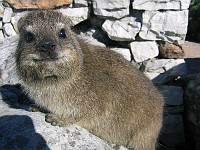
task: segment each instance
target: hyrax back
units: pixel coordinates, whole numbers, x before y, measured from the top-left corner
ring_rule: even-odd
[[[99,137],[111,142],[124,145],[135,150],[151,150],[155,149],[156,142],[162,123],[162,119],[163,99],[151,82],[141,73],[136,69],[127,61],[118,54],[108,49],[91,45],[77,37],[70,29],[68,19],[61,14],[54,11],[47,10],[43,11],[35,11],[30,13],[19,21],[20,40],[16,52],[16,60],[18,73],[23,81],[23,85],[32,98],[34,99],[36,104],[52,112],[46,116],[46,121],[50,122],[54,125],[66,125],[74,123],[83,127]]]

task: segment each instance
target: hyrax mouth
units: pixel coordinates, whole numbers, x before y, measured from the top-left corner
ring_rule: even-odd
[[[34,59],[32,60],[35,62],[54,62],[58,61],[64,57],[55,57],[57,58],[45,57],[47,58]]]

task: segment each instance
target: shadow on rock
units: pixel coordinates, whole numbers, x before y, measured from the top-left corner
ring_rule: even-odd
[[[6,116],[0,117],[0,149],[5,150],[11,149],[15,150],[22,149],[27,149],[32,150],[30,149],[39,150],[50,150],[50,149],[47,144],[43,137],[40,134],[36,133],[33,123],[30,117],[26,116],[13,115],[11,116]]]
[[[27,94],[23,91],[23,89],[20,84],[13,85],[7,84],[6,84],[0,87],[0,93],[2,97],[2,100],[10,106],[11,108],[22,109],[28,110],[29,107],[32,103],[30,99]]]

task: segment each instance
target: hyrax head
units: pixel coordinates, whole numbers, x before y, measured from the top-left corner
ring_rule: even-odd
[[[20,75],[24,80],[29,81],[39,81],[48,79],[69,78],[77,73],[81,66],[82,60],[82,55],[80,46],[74,34],[70,29],[69,24],[70,24],[69,20],[60,13],[55,11],[49,10],[44,10],[42,11],[35,11],[31,12],[27,15],[19,20],[18,25],[19,30],[20,34],[20,38],[16,52],[16,58],[17,68]]]

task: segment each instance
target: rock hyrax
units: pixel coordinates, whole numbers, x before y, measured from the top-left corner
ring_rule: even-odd
[[[42,11],[35,11],[30,13],[19,21],[20,40],[16,52],[16,60],[18,73],[22,80],[22,83],[25,89],[34,100],[37,105],[50,111],[51,113],[46,115],[46,121],[53,125],[66,126],[73,123],[82,126],[97,136],[110,142],[126,146],[135,150],[151,150],[155,149],[156,142],[162,123],[163,99],[151,82],[138,70],[134,68],[131,64],[120,55],[106,48],[93,46],[79,38],[70,30],[69,24],[69,20],[60,13],[52,10],[44,10]]]

